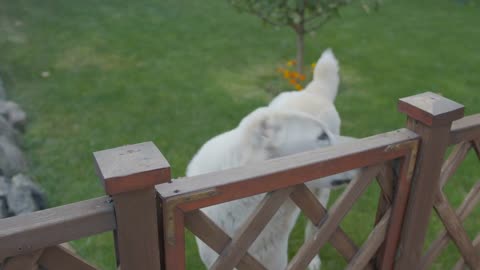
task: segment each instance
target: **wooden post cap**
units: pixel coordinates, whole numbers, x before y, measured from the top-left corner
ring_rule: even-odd
[[[170,165],[156,146],[151,141],[137,144],[128,145],[96,152],[93,153],[96,165],[97,172],[103,183],[106,193],[111,195],[153,187],[154,185],[167,182],[171,180]]]
[[[399,99],[398,107],[399,111],[405,113],[410,117],[428,126],[439,126],[450,125],[455,120],[462,118],[464,115],[464,106],[458,103],[439,95],[431,92],[426,92],[424,93]]]

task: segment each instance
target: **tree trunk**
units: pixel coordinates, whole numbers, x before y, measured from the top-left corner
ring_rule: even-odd
[[[301,74],[303,74],[304,57],[304,45],[305,23],[305,0],[299,2],[298,11],[298,12],[300,16],[300,21],[295,27],[296,36],[297,40],[296,44],[297,46],[297,54],[296,58],[297,66],[297,72]]]
[[[300,72],[298,73],[303,74],[304,58],[304,31],[302,30],[300,31],[296,31],[296,35],[297,41],[296,43],[297,49],[296,61],[297,65],[297,72]]]

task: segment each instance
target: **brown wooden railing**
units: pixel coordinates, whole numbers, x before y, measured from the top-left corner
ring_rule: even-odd
[[[166,184],[155,186],[162,200],[164,225],[166,269],[185,269],[181,262],[185,261],[183,228],[186,227],[221,255],[211,269],[233,269],[245,256],[248,248],[285,200],[289,198],[299,206],[313,223],[317,225],[316,240],[305,243],[289,265],[287,269],[304,269],[322,246],[329,241],[354,266],[361,268],[367,264],[385,239],[385,235],[390,235],[385,244],[385,255],[390,255],[395,251],[401,227],[391,220],[400,222],[404,213],[413,166],[418,142],[416,134],[404,129],[364,139],[358,142],[284,158],[272,160],[259,164],[177,180],[170,184]],[[386,163],[394,160],[402,161],[401,174],[398,180],[387,177],[381,178],[381,187],[385,188],[383,194],[386,199],[378,216],[377,225],[365,244],[359,250],[339,226],[340,222],[373,179],[382,170],[387,171],[393,169]],[[263,193],[268,193],[256,211],[250,216],[236,235],[229,237],[198,209],[208,206]],[[328,212],[317,200],[304,183],[308,181],[361,167],[365,167],[356,181],[351,184]],[[264,269],[251,253],[248,262],[243,261],[239,269]],[[397,208],[390,209],[390,204],[395,196]],[[393,263],[386,259],[384,265]],[[221,240],[217,235],[224,235]],[[397,192],[392,191],[395,185]]]
[[[250,246],[283,203],[290,198],[316,227],[313,238],[308,239],[289,263],[287,269],[304,269],[328,241],[348,263],[347,269],[427,269],[451,239],[462,255],[454,269],[480,269],[480,235],[471,241],[461,225],[480,199],[480,181],[476,183],[459,208],[454,210],[441,190],[470,150],[474,150],[480,158],[480,114],[462,118],[464,106],[432,93],[425,93],[400,100],[399,109],[408,115],[407,128],[373,136],[350,143],[263,162],[238,168],[171,181],[169,165],[158,149],[151,143],[131,145],[94,153],[97,169],[108,196],[49,209],[25,215],[0,220],[0,259],[5,270],[20,269],[85,269],[96,269],[63,246],[59,244],[107,231],[114,231],[117,263],[123,270],[134,269],[185,269],[185,227],[220,255],[210,269],[267,269],[248,251]],[[357,245],[339,225],[369,186],[376,182],[381,188],[372,230],[364,242]],[[259,206],[247,219],[235,235],[228,235],[202,212],[201,208],[264,193],[266,194]],[[357,179],[351,182],[329,209],[325,208],[305,185],[309,181],[351,170],[361,168]],[[423,253],[423,245],[432,210],[436,211],[445,227],[427,251]],[[444,162],[443,158],[450,144],[455,148]]]

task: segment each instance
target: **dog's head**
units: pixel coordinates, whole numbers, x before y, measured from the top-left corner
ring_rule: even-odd
[[[255,149],[261,150],[266,152],[269,158],[273,158],[302,152],[334,144],[335,136],[327,129],[325,124],[311,116],[302,112],[294,111],[277,110],[270,108],[260,108],[248,115],[240,124],[240,128],[249,144]]]

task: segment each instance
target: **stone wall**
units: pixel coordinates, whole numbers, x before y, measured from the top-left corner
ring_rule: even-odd
[[[0,218],[12,216],[35,211],[46,208],[46,202],[44,193],[40,187],[29,177],[27,162],[22,150],[22,138],[26,128],[27,118],[26,114],[19,105],[14,102],[7,100],[6,89],[0,77]]]

